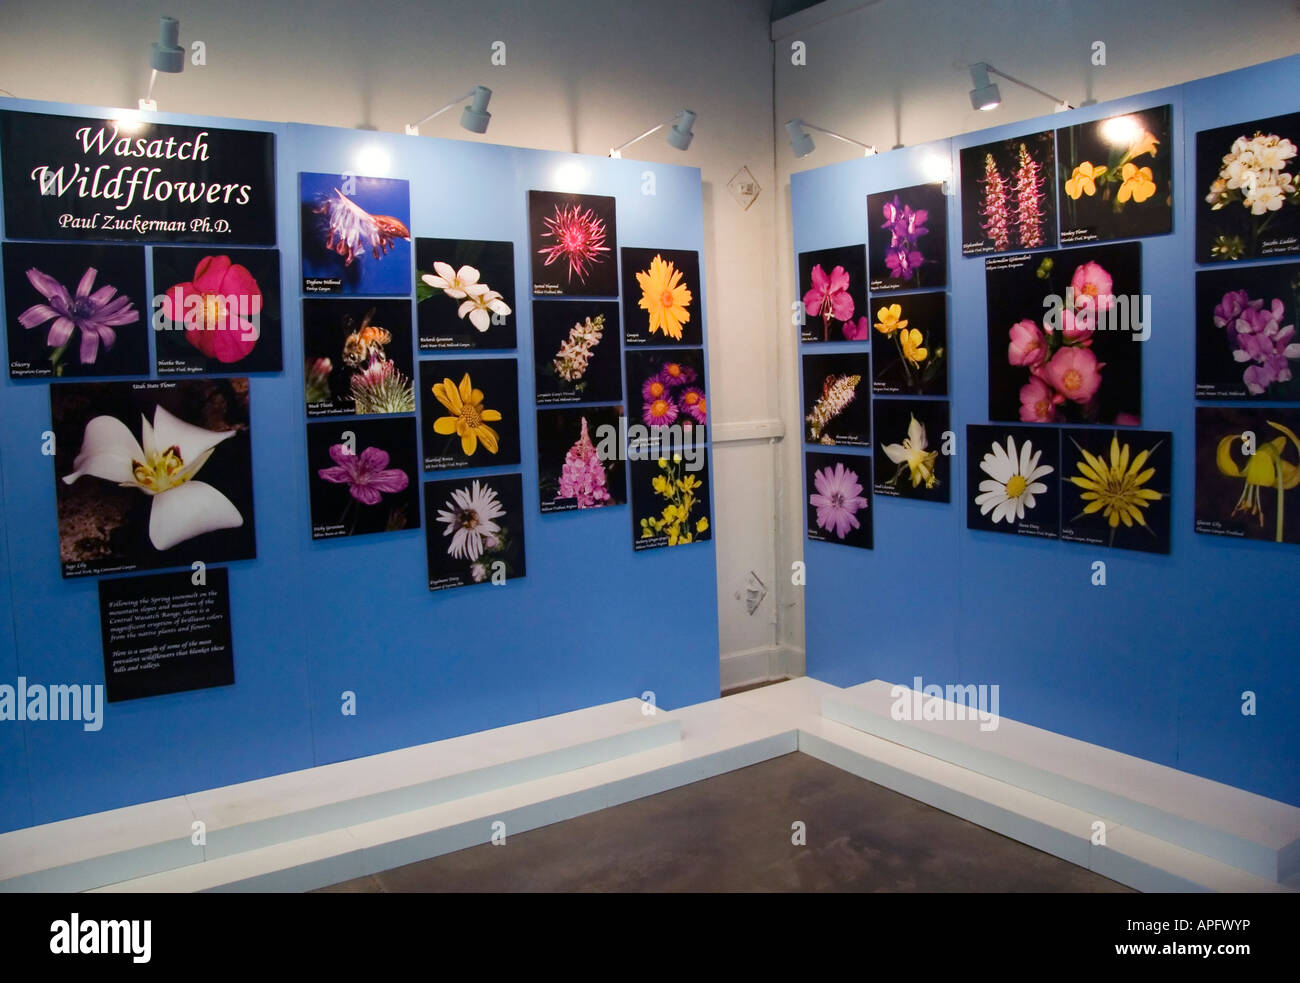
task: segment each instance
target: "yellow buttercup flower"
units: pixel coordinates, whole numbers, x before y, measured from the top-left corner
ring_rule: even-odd
[[[462,450],[466,456],[473,456],[480,442],[491,453],[495,454],[498,450],[498,434],[486,423],[502,421],[501,412],[483,407],[484,394],[473,387],[470,375],[466,372],[458,387],[448,378],[432,387],[433,394],[451,415],[438,418],[434,423],[434,431],[443,436],[458,435],[461,439]]]
[[[1070,482],[1084,490],[1080,497],[1086,504],[1081,514],[1088,515],[1101,511],[1113,530],[1121,523],[1130,528],[1135,523],[1148,528],[1142,510],[1164,497],[1163,493],[1143,487],[1155,474],[1155,468],[1143,469],[1154,448],[1140,452],[1130,460],[1131,451],[1128,442],[1121,445],[1116,434],[1111,441],[1108,462],[1077,445],[1083,459],[1075,463],[1080,474],[1069,477]]]
[[[877,321],[874,326],[879,331],[887,336],[902,328],[907,328],[908,321],[902,318],[902,308],[900,304],[895,303],[886,307],[880,308],[877,313]]]
[[[1107,170],[1105,166],[1096,167],[1087,161],[1085,161],[1074,168],[1073,174],[1065,183],[1065,191],[1071,199],[1077,200],[1084,194],[1091,196],[1095,195],[1096,189],[1095,182],[1106,174]]]
[[[905,329],[900,332],[899,337],[904,357],[916,368],[928,357],[928,349],[922,347],[924,338],[921,331],[917,329]]]
[[[635,273],[636,279],[642,291],[638,306],[649,313],[649,329],[652,334],[657,332],[676,340],[682,339],[682,325],[690,320],[690,314],[687,308],[693,298],[692,291],[682,284],[683,273],[656,253],[648,271]]]
[[[1148,167],[1139,168],[1131,163],[1125,163],[1121,171],[1122,184],[1117,195],[1117,200],[1122,203],[1126,202],[1131,198],[1136,202],[1141,203],[1151,197],[1156,191],[1156,186],[1152,178],[1152,169]]]

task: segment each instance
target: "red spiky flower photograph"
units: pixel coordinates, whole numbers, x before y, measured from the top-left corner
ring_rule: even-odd
[[[540,191],[529,191],[530,236],[534,294],[545,296],[591,296],[612,297],[618,295],[616,251],[615,199],[611,197]]]

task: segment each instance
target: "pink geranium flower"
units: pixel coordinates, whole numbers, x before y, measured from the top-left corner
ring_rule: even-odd
[[[256,280],[245,266],[233,263],[226,255],[205,256],[197,265],[192,280],[172,286],[163,297],[162,309],[168,320],[185,325],[186,339],[205,356],[223,363],[238,362],[253,350],[260,335],[256,322],[262,310],[263,296]]]
[[[1045,361],[1048,355],[1048,351],[1043,334],[1038,325],[1033,320],[1025,319],[1014,324],[1009,331],[1010,341],[1008,349],[1008,362],[1013,365],[1033,367]]]
[[[1080,347],[1064,347],[1059,349],[1039,375],[1062,396],[1077,403],[1086,403],[1095,395],[1101,383],[1101,369],[1105,364],[1099,362],[1090,348]]]
[[[365,505],[374,505],[380,502],[383,494],[396,493],[407,488],[409,481],[408,475],[402,469],[388,469],[390,457],[386,451],[376,447],[367,447],[358,454],[350,453],[345,444],[333,444],[328,453],[337,466],[318,470],[319,477],[328,482],[348,485],[349,492],[354,499]]]
[[[1113,278],[1104,268],[1094,261],[1087,261],[1076,268],[1071,283],[1074,299],[1074,307],[1095,313],[1109,310],[1113,304]]]
[[[1053,422],[1056,417],[1055,407],[1063,401],[1063,397],[1040,378],[1034,375],[1027,384],[1020,389],[1020,420],[1024,422]]]

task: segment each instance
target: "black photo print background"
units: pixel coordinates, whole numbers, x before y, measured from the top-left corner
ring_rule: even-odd
[[[516,345],[516,323],[518,308],[515,289],[514,242],[458,239],[417,238],[415,242],[418,345],[420,351],[463,348],[492,349],[513,349]],[[471,306],[462,317],[460,311],[466,304],[474,304],[475,298],[489,296],[462,289],[460,281],[444,286],[446,279],[435,267],[434,263],[445,263],[458,274],[467,266],[466,276],[474,285],[487,287],[511,311],[490,310],[477,313],[483,304]],[[482,330],[476,320],[486,326]]]

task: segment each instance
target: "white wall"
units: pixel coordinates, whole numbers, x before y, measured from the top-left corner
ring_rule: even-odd
[[[777,418],[774,251],[777,192],[773,176],[772,69],[767,0],[661,0],[654,4],[582,0],[424,2],[381,0],[112,2],[77,0],[5,0],[0,11],[0,87],[17,97],[133,107],[148,83],[147,53],[160,13],[180,19],[183,42],[204,41],[208,63],[159,80],[156,95],[162,110],[396,130],[478,83],[493,88],[492,125],[483,138],[459,130],[455,111],[427,126],[426,134],[599,155],[685,106],[699,113],[694,143],[686,154],[671,149],[657,133],[626,156],[701,167],[704,186],[712,419],[743,435],[751,422]],[[735,682],[760,670],[777,636],[772,596],[750,617],[737,597],[751,568],[770,586],[774,578],[774,448],[763,439],[717,445],[714,464],[721,651],[760,656],[735,660],[723,680]],[[747,165],[764,190],[749,211],[742,211],[725,189],[739,167]],[[491,66],[491,44],[506,43],[506,66]]]
[[[795,116],[885,150],[897,144],[911,145],[1052,112],[1052,102],[999,79],[1002,107],[987,114],[971,109],[969,63],[984,61],[1076,105],[1089,98],[1101,101],[1156,89],[1300,52],[1300,2],[1296,0],[829,0],[773,24],[777,127]],[[778,460],[780,513],[777,562],[785,571],[802,553],[805,517],[801,496],[797,336],[788,321],[795,280],[789,197],[790,173],[861,156],[860,150],[813,132],[817,150],[802,161],[794,158],[782,128],[777,131],[776,163],[779,183],[776,316],[785,319],[777,356],[784,422],[789,433]],[[802,599],[799,589],[788,589],[782,600],[781,642],[802,650]],[[1091,65],[1093,41],[1106,43],[1106,65]],[[792,64],[792,42],[806,45],[806,66]],[[865,240],[865,202],[845,202],[845,208],[862,208]]]

